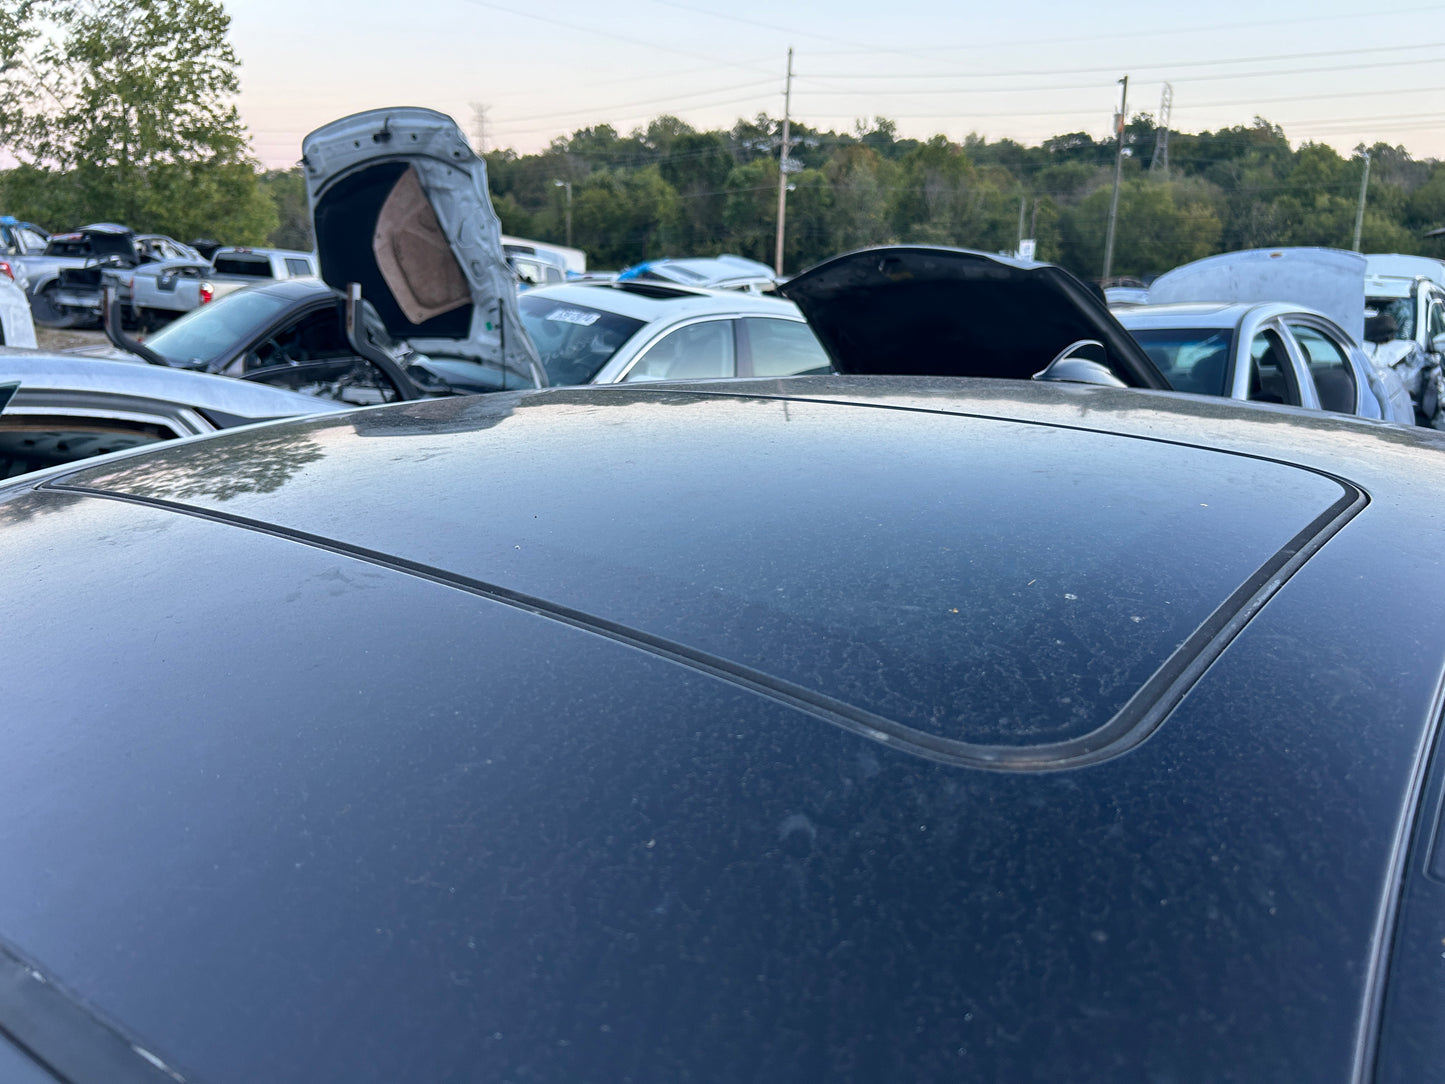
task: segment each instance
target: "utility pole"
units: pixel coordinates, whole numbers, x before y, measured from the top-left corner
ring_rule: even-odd
[[[777,275],[781,276],[783,271],[787,180],[790,162],[790,102],[793,50],[790,46],[788,50],[787,69],[787,77],[785,85],[785,109],[780,156],[780,170],[778,194],[776,243],[774,268]]]
[[[565,222],[566,244],[570,248],[573,243],[572,206],[572,181],[558,179],[553,181],[554,187],[562,187],[565,192]]]
[[[1361,244],[1363,221],[1370,170],[1370,154],[1368,150],[1363,150],[1363,172],[1358,201],[1353,238],[1352,250],[1358,252]]]
[[[1108,218],[1102,276],[1103,280],[1109,278],[1112,265],[1121,177],[1124,136],[1127,117],[1127,100],[1128,76],[1126,75],[1119,81],[1123,88],[1120,112],[1116,122],[1116,156],[1113,189]]]
[[[1018,240],[1015,252],[1016,257],[1021,255],[1023,247],[1027,199],[1026,194],[1021,194],[1017,236]]]

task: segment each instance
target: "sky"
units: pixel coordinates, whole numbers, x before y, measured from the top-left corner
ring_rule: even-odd
[[[227,0],[233,43],[242,62],[240,109],[263,165],[279,169],[295,165],[305,133],[350,112],[393,105],[422,105],[449,113],[484,146],[532,153],[580,127],[609,124],[624,133],[665,112],[700,128],[728,128],[740,117],[783,115],[788,49],[794,50],[790,115],[814,128],[852,130],[857,119],[881,116],[894,120],[901,136],[924,138],[939,132],[958,142],[970,133],[1035,145],[1053,135],[1082,130],[1106,138],[1128,74],[1128,112],[1159,114],[1166,83],[1172,90],[1170,129],[1189,132],[1250,123],[1257,114],[1282,127],[1292,143],[1325,142],[1347,154],[1359,143],[1404,145],[1415,158],[1445,158],[1445,0],[1377,0],[1379,8],[1344,0],[1215,0],[1207,5],[1117,0],[1109,6],[1047,0],[997,0],[991,3],[828,0],[545,0]]]

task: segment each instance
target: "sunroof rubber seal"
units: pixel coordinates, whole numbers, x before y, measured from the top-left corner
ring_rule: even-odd
[[[160,499],[52,482],[38,488],[150,507],[233,526],[322,549],[461,590],[611,639],[768,697],[880,743],[941,763],[1000,772],[1038,772],[1064,770],[1092,764],[1120,755],[1148,738],[1232,639],[1298,569],[1369,502],[1366,494],[1348,481],[1310,468],[1302,468],[1340,484],[1342,495],[1259,567],[1169,656],[1109,720],[1089,733],[1059,742],[1023,745],[973,743],[925,732],[743,664],[590,613],[445,570],[321,536],[233,514]]]
[[[0,943],[0,1034],[53,1074],[70,1084],[184,1084],[186,1078],[96,1015],[82,1000],[64,989],[12,949]]]

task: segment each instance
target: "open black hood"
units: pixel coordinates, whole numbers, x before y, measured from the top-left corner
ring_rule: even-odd
[[[1028,379],[1045,368],[1063,349],[1080,340],[1096,340],[1104,346],[1105,366],[1127,386],[1165,389],[1169,386],[1126,329],[1117,322],[1090,287],[1060,267],[961,249],[921,246],[891,246],[858,251],[828,260],[784,284],[779,291],[798,305],[830,355],[837,371],[850,374],[933,375]]]

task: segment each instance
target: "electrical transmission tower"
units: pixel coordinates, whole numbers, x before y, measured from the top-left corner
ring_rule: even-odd
[[[1168,173],[1168,140],[1172,99],[1172,86],[1166,82],[1163,86],[1159,116],[1156,129],[1156,146],[1150,166],[1150,172]]]
[[[474,144],[477,155],[485,155],[489,149],[488,114],[491,106],[481,103],[471,102]]]

